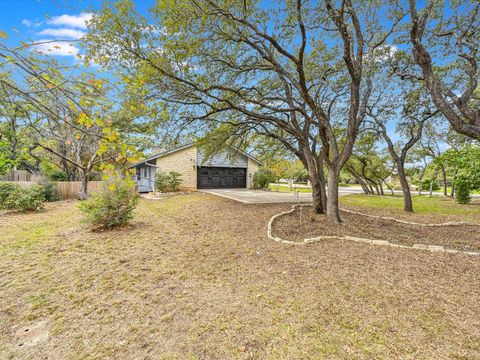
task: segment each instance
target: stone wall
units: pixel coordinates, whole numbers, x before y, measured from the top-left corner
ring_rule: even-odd
[[[259,167],[258,163],[254,161],[250,158],[248,158],[247,178],[247,188],[253,188],[253,175],[258,171]]]
[[[180,189],[181,191],[197,190],[197,173],[196,166],[197,150],[195,146],[192,146],[185,149],[174,152],[156,159],[157,171],[166,172],[175,171],[182,174],[182,183]]]

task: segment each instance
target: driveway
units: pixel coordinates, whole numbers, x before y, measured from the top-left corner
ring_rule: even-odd
[[[269,203],[295,203],[302,202],[304,203],[312,201],[311,193],[276,192],[272,191],[251,190],[245,189],[210,189],[206,190],[200,190],[203,192],[227,198],[244,203],[252,204]]]

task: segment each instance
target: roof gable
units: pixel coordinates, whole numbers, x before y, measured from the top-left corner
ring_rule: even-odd
[[[129,168],[131,168],[146,162],[162,157],[169,155],[178,151],[180,151],[197,145],[194,143],[188,143],[170,149],[165,151],[164,151],[154,154],[143,160],[135,163],[129,166]],[[255,158],[247,153],[239,149],[235,148],[234,149],[235,151],[244,156],[245,156],[260,165],[263,165],[260,161]]]

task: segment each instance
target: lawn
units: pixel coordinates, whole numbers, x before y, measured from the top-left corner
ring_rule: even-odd
[[[374,209],[376,213],[387,211],[393,211],[397,215],[403,217],[427,217],[431,215],[449,215],[453,219],[460,221],[480,221],[480,199],[474,199],[470,205],[461,205],[456,203],[451,197],[419,195],[412,195],[412,198],[415,214],[404,214],[402,210],[403,208],[403,197],[400,195],[393,196],[389,195],[382,196],[359,194],[346,196],[339,198],[342,204],[353,207],[357,209]]]
[[[312,192],[311,188],[300,187],[296,187],[295,185],[291,188],[290,189],[288,185],[281,185],[269,184],[269,189],[274,190],[272,191],[289,192],[295,191],[305,193],[310,193]]]
[[[76,202],[48,203],[46,212],[33,214],[2,214],[0,220],[0,359],[103,359],[107,358],[176,359],[343,359],[347,358],[468,359],[480,358],[480,257],[433,253],[368,245],[343,241],[328,241],[302,246],[290,246],[269,241],[266,236],[266,224],[270,216],[291,207],[285,204],[249,205],[206,194],[193,194],[157,201],[141,200],[133,226],[119,230],[91,233],[80,222]],[[459,207],[451,202],[428,204],[416,198],[414,203],[423,213],[417,217],[439,220],[457,216],[461,210],[472,217],[479,215],[478,205]],[[366,211],[388,212],[386,201],[398,208],[397,199],[351,195],[341,198],[343,206],[360,207]],[[42,323],[49,335],[46,340],[30,347],[19,339],[23,330]],[[428,207],[443,209],[428,214]]]

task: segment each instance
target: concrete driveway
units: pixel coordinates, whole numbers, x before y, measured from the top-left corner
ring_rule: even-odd
[[[299,203],[297,202],[307,203],[312,201],[311,193],[276,192],[272,191],[253,190],[243,189],[210,189],[206,190],[200,190],[203,192],[227,198],[244,203],[252,204],[271,203]]]

